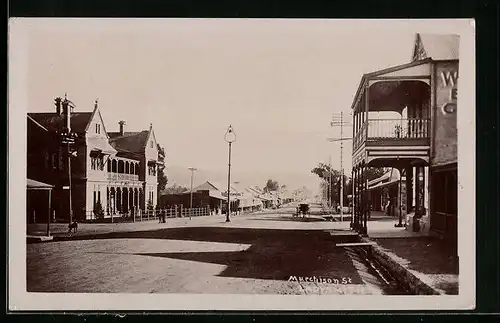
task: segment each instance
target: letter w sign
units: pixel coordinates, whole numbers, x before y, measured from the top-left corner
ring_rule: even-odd
[[[458,71],[442,71],[441,74],[441,78],[444,86],[447,87],[454,87],[457,85],[458,77]]]

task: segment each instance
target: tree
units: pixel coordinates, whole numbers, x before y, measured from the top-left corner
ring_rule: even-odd
[[[369,167],[365,169],[365,174],[368,181],[370,181],[379,177],[383,175],[387,171],[385,168],[381,168]]]
[[[99,199],[94,205],[94,209],[93,210],[94,214],[98,220],[104,218],[104,211],[101,203]]]
[[[163,191],[164,194],[180,194],[185,192],[188,191],[188,188],[174,184],[173,186],[165,188]]]
[[[165,166],[165,153],[164,148],[157,144],[158,154],[158,161],[160,162],[158,166],[158,174],[157,178],[158,182],[157,191],[157,195],[158,197],[162,194],[161,193],[165,188],[166,184],[168,183],[168,179],[165,173],[164,174]]]
[[[272,179],[268,179],[268,180],[265,187],[263,188],[264,192],[278,191],[277,190],[279,189],[279,185],[277,181],[273,181]]]
[[[321,187],[323,191],[323,195],[325,192],[329,192],[330,197],[329,197],[331,201],[336,201],[338,204],[340,201],[340,182],[341,172],[337,170],[332,169],[329,165],[323,163],[319,163],[318,166],[312,169],[311,173],[318,175],[324,181]],[[346,178],[344,174],[344,182]],[[332,183],[329,187],[328,183]]]

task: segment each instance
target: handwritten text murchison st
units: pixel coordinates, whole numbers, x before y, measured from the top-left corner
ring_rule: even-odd
[[[288,281],[303,282],[316,282],[320,283],[337,284],[352,284],[352,279],[349,277],[342,277],[341,279],[333,278],[316,277],[316,276],[307,277],[297,276],[290,276],[288,280]]]

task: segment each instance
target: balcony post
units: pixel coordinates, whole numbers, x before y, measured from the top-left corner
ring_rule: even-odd
[[[352,195],[351,204],[352,202],[351,217],[350,226],[351,230],[353,229],[354,219],[354,209],[355,205],[354,198],[354,194],[355,176],[355,171],[353,167],[351,174],[351,184],[353,189],[352,190]]]
[[[354,154],[355,149],[355,145],[356,125],[356,110],[354,107],[353,114],[353,122],[352,139],[353,137],[352,144],[352,151]]]
[[[363,167],[364,171],[363,184],[364,191],[363,189],[364,205],[364,213],[363,215],[364,217],[363,233],[366,237],[367,233],[367,220],[368,214],[370,211],[370,202],[368,194],[368,182],[366,174],[366,166],[364,163]]]
[[[363,186],[362,188],[363,182],[363,175],[364,175],[363,171],[363,167],[361,164],[359,167],[358,173],[359,172],[358,197],[359,201],[358,206],[359,204],[358,211],[358,232],[361,233],[362,231],[363,225],[362,221],[363,207],[363,199],[362,194]]]
[[[356,212],[355,227],[356,231],[359,231],[360,225],[359,217],[360,215],[360,182],[361,178],[360,173],[360,166],[357,166],[356,169],[356,205],[357,203]]]
[[[412,212],[413,206],[413,189],[414,191],[413,184],[413,167],[407,167],[406,170],[406,185],[407,203],[407,207],[408,213]]]
[[[415,179],[416,179],[415,186],[416,195],[415,204],[415,215],[418,219],[420,216],[422,205],[422,195],[424,194],[421,194],[422,185],[420,177],[421,177],[421,171],[422,167],[420,166],[416,166],[416,170]]]
[[[365,207],[366,209],[365,202],[364,190],[365,174],[365,167],[363,163],[360,170],[361,174],[360,179],[360,204],[361,208],[360,213],[360,233],[363,234],[364,232],[364,221]]]
[[[367,83],[365,87],[365,110],[366,116],[365,114],[364,122],[366,123],[364,132],[365,130],[364,140],[367,141],[368,137],[368,124],[369,106],[369,84]]]

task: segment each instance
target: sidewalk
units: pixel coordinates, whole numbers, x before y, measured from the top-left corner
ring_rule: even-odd
[[[417,280],[428,286],[440,294],[449,294],[454,295],[458,294],[458,258],[453,248],[437,238],[429,235],[428,232],[412,232],[410,228],[400,227],[394,227],[394,224],[398,223],[398,219],[385,216],[377,216],[372,216],[372,220],[368,222],[368,235],[370,240],[376,242],[385,259],[393,269],[400,267],[405,270],[407,279],[413,279],[418,284]]]

